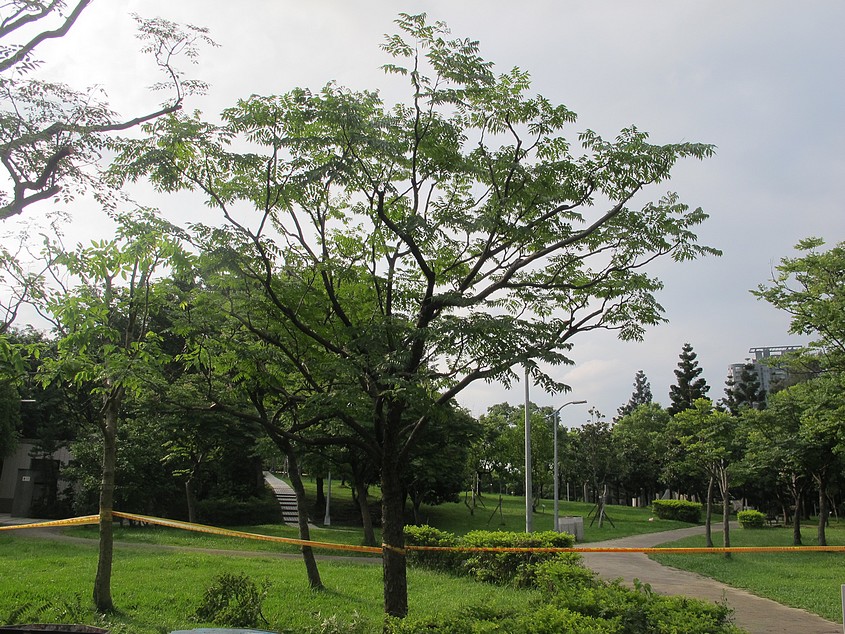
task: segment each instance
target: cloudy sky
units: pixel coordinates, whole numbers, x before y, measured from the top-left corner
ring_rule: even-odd
[[[514,66],[530,71],[536,91],[580,114],[576,129],[590,128],[609,138],[632,123],[651,134],[652,142],[699,141],[717,145],[715,158],[679,164],[671,182],[653,196],[673,189],[692,207],[701,206],[711,217],[699,233],[702,242],[723,250],[724,256],[685,264],[661,263],[652,269],[667,285],[660,298],[670,323],[651,329],[642,343],[622,343],[609,333],[586,335],[575,342],[574,366],[557,369],[557,376],[572,387],[571,394],[554,396],[532,391],[532,399],[545,405],[583,398],[610,418],[631,394],[635,371],[644,369],[656,400],[665,405],[683,342],[693,344],[714,398],[721,397],[728,364],[745,360],[750,347],[798,344],[803,340],[787,334],[788,317],[751,297],[749,290],[770,278],[774,266],[803,236],[821,236],[831,244],[845,239],[845,225],[840,192],[845,181],[845,37],[845,3],[834,1],[721,0],[708,2],[680,0],[553,1],[457,0],[382,1],[316,0],[96,0],[67,37],[40,49],[46,72],[76,86],[102,84],[116,110],[131,117],[161,99],[144,88],[157,80],[148,62],[138,54],[130,12],[207,26],[221,47],[204,51],[198,65],[187,70],[212,84],[209,93],[187,105],[213,115],[243,96],[284,92],[296,86],[318,88],[331,79],[354,89],[381,88],[387,101],[392,101],[397,87],[378,70],[387,60],[378,48],[398,12],[427,13],[431,19],[447,21],[454,35],[481,40],[482,54],[504,72]],[[498,401],[520,402],[523,389],[481,384],[468,389],[460,401],[477,415]],[[199,217],[204,211],[199,200],[190,196],[155,202],[173,220]],[[78,221],[90,217],[81,203],[68,236],[82,240],[103,223]],[[569,408],[565,422],[574,425],[587,420],[587,413]]]

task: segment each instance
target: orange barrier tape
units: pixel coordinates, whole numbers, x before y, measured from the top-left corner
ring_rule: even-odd
[[[89,516],[42,522],[26,524],[0,526],[0,531],[7,530],[14,530],[32,528],[42,528],[68,526],[78,525],[95,524],[99,522],[99,515],[89,515]]]
[[[220,528],[199,524],[119,512],[114,512],[113,516],[127,519],[197,532],[264,541],[327,549],[340,550],[378,554],[382,553],[382,548],[320,542],[272,536]]]
[[[126,519],[196,532],[263,541],[326,549],[368,553],[380,555],[386,549],[403,555],[410,551],[451,552],[530,553],[631,553],[654,554],[705,554],[787,552],[845,552],[845,546],[795,546],[773,547],[716,547],[712,548],[698,547],[677,548],[643,547],[637,548],[603,547],[550,548],[500,547],[449,547],[408,545],[402,548],[384,544],[380,547],[369,547],[286,538],[232,530],[199,524],[115,511],[112,516]],[[0,526],[0,531],[31,528],[45,528],[92,524],[97,524],[100,518],[97,514],[73,518],[28,524]]]

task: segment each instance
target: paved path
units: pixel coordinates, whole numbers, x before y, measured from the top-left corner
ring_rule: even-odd
[[[735,623],[752,634],[842,634],[844,627],[803,610],[787,607],[768,599],[762,598],[700,575],[664,566],[639,553],[583,553],[585,564],[594,570],[603,578],[610,580],[621,578],[627,585],[632,585],[634,579],[650,584],[653,590],[661,594],[685,595],[716,602],[726,599],[734,611]],[[696,527],[635,536],[593,543],[584,543],[583,547],[650,547],[696,534],[703,534],[704,528]],[[721,530],[721,524],[714,525],[713,531]]]

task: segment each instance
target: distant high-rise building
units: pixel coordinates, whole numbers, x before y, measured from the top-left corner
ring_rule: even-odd
[[[777,386],[786,383],[789,376],[788,370],[778,365],[777,361],[768,360],[786,353],[800,350],[801,346],[774,346],[770,347],[754,347],[749,349],[749,353],[754,355],[753,359],[748,359],[742,363],[737,363],[729,365],[729,374],[735,383],[739,382],[740,376],[746,365],[750,363],[753,365],[762,389],[768,394],[773,386]]]

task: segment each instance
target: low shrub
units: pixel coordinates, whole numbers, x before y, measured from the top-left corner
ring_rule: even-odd
[[[653,511],[658,518],[674,520],[692,523],[699,523],[701,520],[702,506],[700,503],[681,500],[654,500],[652,504]]]
[[[206,590],[200,605],[194,614],[198,620],[228,627],[247,628],[257,627],[260,622],[268,623],[262,612],[262,606],[270,584],[266,581],[259,586],[248,575],[223,573],[217,577]]]
[[[505,609],[494,606],[469,606],[458,614],[422,618],[388,619],[384,631],[389,634],[666,634],[739,634],[743,632],[730,622],[731,613],[725,606],[682,597],[664,597],[653,593],[648,586],[639,586],[637,590],[630,590],[617,583],[609,584],[596,580],[593,585],[578,592],[560,592],[553,599],[533,602],[521,609]]]
[[[581,590],[594,587],[600,583],[596,573],[583,565],[581,556],[576,553],[560,554],[558,558],[538,564],[535,570],[535,587],[549,597],[561,592],[566,593],[580,592]]]
[[[477,580],[501,584],[511,584],[518,587],[529,587],[534,585],[536,568],[540,563],[558,558],[562,553],[536,552],[514,552],[476,551],[466,553],[463,562],[464,572]],[[479,531],[471,531],[460,540],[459,546],[471,548],[571,548],[574,544],[574,538],[571,534],[548,531],[530,533]]]
[[[558,634],[564,632],[570,634],[738,634],[742,632],[731,623],[731,612],[726,606],[682,597],[665,597],[654,593],[649,586],[635,581],[635,589],[631,590],[620,583],[606,583],[582,564],[578,553],[535,553],[463,552],[463,564],[453,572],[468,574],[478,580],[532,587],[539,590],[539,596],[523,608],[504,609],[496,606],[469,606],[458,614],[398,620],[388,619],[383,630],[389,634]],[[536,547],[571,547],[575,539],[570,535],[551,532],[533,534],[477,531],[460,538],[429,527],[413,527],[409,543],[445,544],[454,539],[457,546],[489,548]]]
[[[390,619],[386,622],[384,631],[389,634],[548,634],[619,634],[618,626],[614,622],[601,618],[588,617],[566,610],[561,610],[550,606],[530,605],[521,610],[509,610],[491,606],[469,606],[463,612],[446,616],[421,618]]]
[[[766,515],[756,510],[745,510],[738,512],[737,516],[738,522],[743,529],[756,529],[761,528],[764,526]]]
[[[453,551],[427,551],[409,550],[406,555],[409,564],[434,570],[453,573],[457,573],[464,558],[462,553]],[[458,543],[458,538],[453,534],[427,525],[415,526],[409,525],[404,528],[405,545],[416,546],[439,547],[455,547]]]
[[[408,561],[412,564],[453,574],[469,576],[480,581],[526,587],[534,585],[535,569],[539,564],[565,556],[567,561],[580,561],[580,556],[568,553],[532,552],[487,552],[483,551],[465,552],[458,551],[446,552],[408,550]],[[504,549],[509,548],[571,548],[574,544],[574,537],[569,534],[550,531],[531,533],[492,531],[473,531],[461,537],[427,526],[405,526],[406,545]]]

